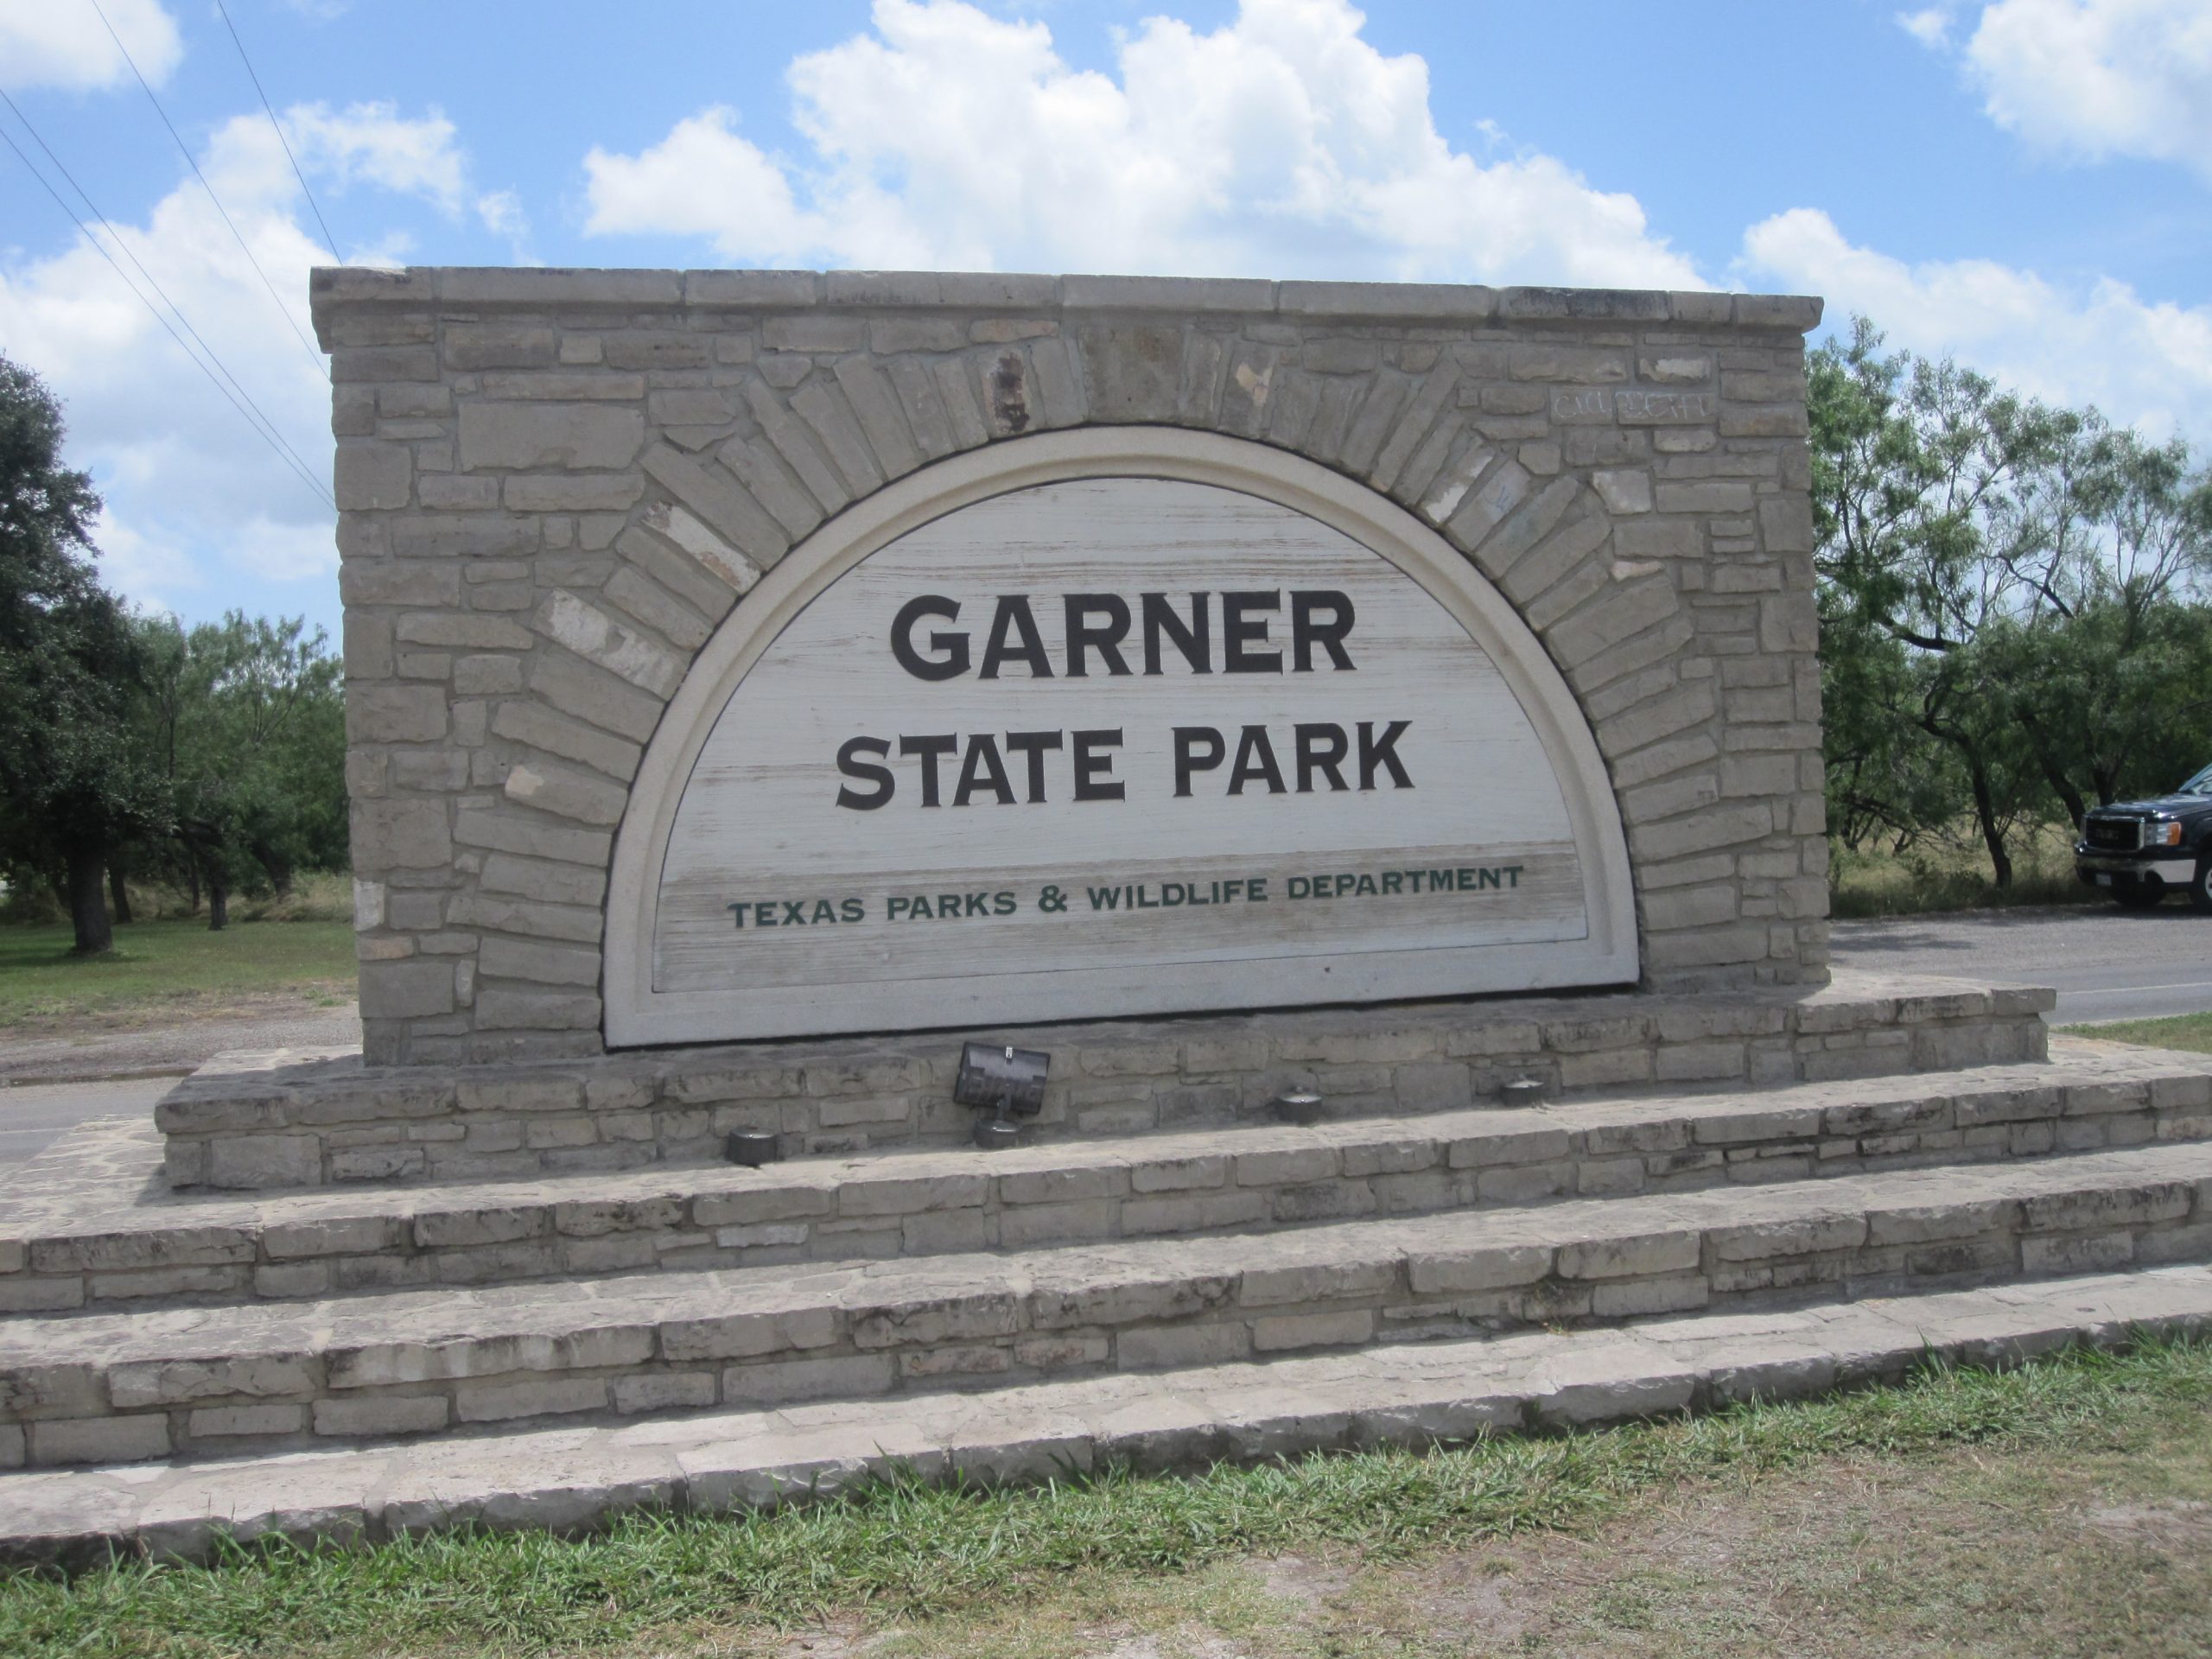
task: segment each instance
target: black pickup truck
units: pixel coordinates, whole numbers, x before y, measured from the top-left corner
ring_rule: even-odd
[[[2168,796],[2097,807],[2085,815],[2083,835],[2075,848],[2077,880],[2108,891],[2118,903],[2132,908],[2152,907],[2170,893],[2185,889],[2194,909],[2212,912],[2212,767],[2206,767]]]

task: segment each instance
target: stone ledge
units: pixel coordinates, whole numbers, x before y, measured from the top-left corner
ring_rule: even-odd
[[[327,321],[339,309],[365,305],[564,308],[589,306],[784,310],[828,307],[1109,314],[1147,311],[1464,324],[1497,317],[1519,321],[1679,323],[1806,333],[1819,324],[1824,305],[1820,297],[1630,290],[1083,275],[849,271],[600,270],[578,268],[410,268],[320,267],[309,277],[315,327],[327,346]]]
[[[1514,1430],[1582,1427],[1742,1402],[1813,1397],[1842,1387],[1897,1380],[1931,1357],[1968,1365],[2006,1365],[2079,1343],[2113,1348],[2137,1336],[2193,1334],[2212,1325],[2212,1269],[2195,1266],[1777,1313],[1638,1321],[1611,1331],[1416,1345],[1049,1384],[982,1402],[963,1395],[709,1414],[629,1426],[495,1433],[432,1443],[104,1470],[0,1475],[0,1559],[95,1564],[114,1549],[191,1560],[211,1559],[227,1540],[376,1541],[467,1525],[578,1532],[636,1508],[722,1514],[842,1495],[899,1469],[933,1479],[1029,1485],[1123,1465],[1155,1471],[1298,1457],[1313,1451],[1463,1442]]]
[[[231,1306],[207,1312],[88,1313],[0,1325],[0,1421],[25,1428],[28,1461],[41,1466],[185,1453],[211,1442],[292,1444],[550,1414],[658,1413],[676,1406],[915,1394],[963,1380],[1002,1386],[1095,1372],[1144,1370],[1291,1350],[1588,1324],[1732,1306],[1749,1310],[1839,1287],[1857,1295],[2198,1260],[2212,1237],[2212,1146],[2200,1142],[1978,1167],[1956,1166],[1672,1196],[1610,1198],[1248,1234],[885,1262],[854,1260],[785,1269],[647,1274],[459,1293],[450,1289]]]
[[[1616,993],[988,1030],[975,1035],[1052,1051],[1056,1065],[1036,1127],[1045,1135],[1112,1135],[1252,1119],[1286,1086],[1318,1090],[1344,1115],[1372,1116],[1470,1106],[1515,1077],[1535,1076],[1565,1093],[1702,1083],[1718,1087],[1820,1082],[2044,1058],[2049,990],[1844,974],[1823,988],[1770,988],[1691,995]],[[264,1189],[360,1180],[496,1179],[550,1170],[710,1161],[732,1128],[772,1131],[787,1157],[964,1141],[973,1117],[950,1100],[958,1033],[645,1050],[538,1065],[365,1067],[358,1059],[283,1052],[220,1057],[170,1092],[157,1108],[173,1185]]]
[[[754,1171],[722,1166],[564,1174],[485,1184],[340,1190],[257,1198],[159,1196],[160,1145],[149,1123],[96,1125],[35,1162],[11,1184],[16,1212],[0,1224],[0,1314],[199,1297],[286,1298],[397,1285],[479,1285],[645,1268],[752,1268],[880,1254],[909,1255],[1263,1228],[1372,1215],[1397,1217],[1580,1196],[1666,1192],[2212,1138],[2212,1067],[2196,1058],[2062,1039],[2050,1064],[1857,1082],[1349,1121],[1306,1128],[1268,1124],[1130,1139],[1056,1141],[990,1154],[967,1147],[803,1160]]]

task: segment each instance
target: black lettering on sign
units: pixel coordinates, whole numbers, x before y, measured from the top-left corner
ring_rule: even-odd
[[[922,760],[922,805],[926,809],[941,805],[938,761],[943,756],[951,753],[957,746],[957,735],[948,734],[900,737],[898,751],[901,756],[919,756]]]
[[[1325,777],[1332,791],[1347,790],[1340,768],[1351,745],[1341,726],[1332,723],[1298,723],[1294,728],[1298,778],[1297,791],[1300,793],[1313,793],[1314,773]]]
[[[1313,647],[1318,644],[1325,651],[1334,669],[1351,671],[1355,667],[1343,643],[1354,625],[1354,607],[1348,594],[1332,590],[1295,590],[1291,594],[1294,671],[1313,671]],[[1325,610],[1330,619],[1325,623],[1319,617]]]
[[[1231,673],[1281,673],[1282,658],[1281,652],[1253,652],[1247,646],[1268,642],[1268,622],[1265,616],[1248,617],[1247,612],[1270,612],[1281,609],[1281,591],[1232,591],[1223,594],[1225,671]]]
[[[1191,777],[1196,772],[1214,770],[1221,765],[1225,753],[1225,743],[1219,731],[1209,727],[1178,727],[1173,728],[1175,784],[1174,794],[1179,798],[1191,796]]]
[[[995,740],[989,734],[976,734],[970,735],[953,801],[954,806],[965,806],[977,787],[989,787],[1000,804],[1015,804],[1015,798],[1005,771]]]
[[[841,785],[836,800],[838,806],[857,810],[874,810],[889,803],[895,791],[895,779],[890,769],[858,759],[860,755],[871,753],[880,758],[888,756],[890,745],[885,739],[861,736],[848,740],[838,750],[837,764],[841,774],[874,785],[873,793],[863,793],[848,785]]]
[[[1027,760],[1027,804],[1039,804],[1045,801],[1044,755],[1046,751],[1059,751],[1065,746],[1062,732],[1053,731],[1009,732],[1006,735],[1006,747],[1011,753],[1025,755]]]
[[[891,640],[893,655],[901,666],[915,677],[930,682],[947,681],[966,671],[970,663],[966,633],[933,632],[930,637],[930,648],[941,654],[933,658],[923,657],[914,647],[911,635],[917,622],[925,616],[937,616],[950,621],[958,619],[959,603],[942,595],[923,594],[908,601],[898,612],[893,620]]]
[[[1373,736],[1373,722],[1361,721],[1357,728],[1361,791],[1373,790],[1377,766],[1388,771],[1395,788],[1410,789],[1414,786],[1395,753],[1395,744],[1409,728],[1410,721],[1402,720],[1390,721],[1380,740]]]
[[[1064,596],[1068,678],[1087,677],[1086,650],[1096,650],[1111,676],[1126,677],[1131,673],[1118,647],[1131,626],[1128,602],[1117,595],[1097,594],[1072,594]],[[1104,621],[1095,623],[1088,620],[1094,615],[1103,617]]]
[[[996,679],[1001,662],[1017,659],[1027,664],[1032,678],[1052,678],[1052,671],[1027,596],[1017,594],[999,597],[978,678]],[[1009,631],[1020,636],[1018,647],[1008,644]]]
[[[1246,725],[1242,730],[1227,791],[1230,795],[1241,795],[1247,781],[1264,781],[1270,794],[1285,793],[1285,786],[1266,728],[1262,725]]]
[[[1187,625],[1177,615],[1165,594],[1149,592],[1140,594],[1143,632],[1144,674],[1155,677],[1162,673],[1160,640],[1164,633],[1195,674],[1211,674],[1209,594],[1202,591],[1191,594],[1190,620]]]
[[[1124,783],[1107,780],[1113,766],[1113,756],[1094,751],[1120,747],[1123,739],[1122,728],[1080,730],[1071,733],[1075,801],[1080,802],[1094,800],[1122,800],[1127,793]]]

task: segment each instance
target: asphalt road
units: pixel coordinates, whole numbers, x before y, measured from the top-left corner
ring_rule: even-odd
[[[2063,1025],[2212,1011],[2212,916],[2201,916],[2177,900],[2139,912],[2094,905],[1836,923],[1832,934],[1834,961],[1840,966],[2052,986],[2060,993],[2052,1022]]]
[[[2088,906],[1840,923],[1833,930],[1838,965],[2052,986],[2060,992],[2054,1023],[2069,1024],[2212,1011],[2212,918],[2172,902],[2148,913]],[[159,1077],[104,1083],[66,1084],[22,1083],[0,1089],[0,1167],[33,1157],[73,1125],[99,1117],[147,1113],[175,1079]],[[202,1030],[199,1046],[227,1034]],[[0,1074],[10,1057],[0,1052]],[[125,1058],[144,1058],[133,1047]]]

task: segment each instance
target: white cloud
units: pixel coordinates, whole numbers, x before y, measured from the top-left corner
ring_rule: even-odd
[[[1938,261],[1913,265],[1849,242],[1824,212],[1800,207],[1753,226],[1745,236],[1745,264],[1781,287],[1827,296],[1828,321],[1840,326],[1853,312],[1870,316],[1896,345],[1930,357],[1949,354],[2018,390],[2070,405],[2094,402],[2111,416],[2159,435],[2180,429],[2200,437],[2212,432],[2212,307],[2147,302],[2126,284],[2107,277],[2080,289],[2061,287],[2034,273],[1983,260]]]
[[[1998,0],[1985,6],[1962,50],[1967,74],[1983,95],[1988,117],[2038,150],[2092,161],[2123,156],[2179,162],[2212,179],[2212,7],[2203,0]],[[1919,14],[1939,25],[1924,34],[1916,20],[1899,19],[1929,47],[1948,48],[1949,33],[1940,11]]]
[[[420,119],[404,119],[391,103],[355,104],[338,112],[318,102],[289,107],[283,117],[288,136],[303,168],[325,177],[340,190],[358,181],[426,200],[450,217],[459,215],[464,205],[466,168],[454,124],[435,108]]]
[[[1207,34],[1171,17],[1152,16],[1119,42],[1118,75],[1075,71],[1058,55],[1045,23],[996,18],[960,0],[875,0],[872,31],[796,60],[788,73],[804,156],[773,156],[740,133],[734,111],[715,106],[678,121],[661,142],[632,156],[594,149],[586,158],[589,232],[696,234],[733,262],[940,268],[1003,268],[1705,287],[1692,262],[1651,233],[1632,195],[1599,191],[1554,157],[1527,153],[1482,164],[1438,133],[1430,109],[1427,66],[1418,56],[1385,57],[1359,36],[1365,19],[1344,0],[1243,0],[1235,21]]]
[[[98,536],[109,579],[138,601],[201,613],[232,602],[241,580],[273,584],[270,606],[329,613],[328,577],[336,563],[328,509],[252,431],[89,243],[79,236],[59,253],[0,267],[0,350],[39,372],[64,401],[71,461],[91,468],[108,503]],[[282,302],[289,323],[196,181],[186,177],[138,223],[115,230],[326,488],[330,477],[329,390],[323,363],[293,332],[313,338],[307,309],[308,270],[330,257],[302,224],[300,187],[267,120],[258,111],[219,126],[200,156],[201,166]],[[302,163],[319,187],[352,178],[442,204],[467,200],[451,125],[435,117],[413,122],[378,105],[333,112],[310,105],[286,115]],[[373,251],[389,256],[401,250],[388,238]]]
[[[1942,7],[1931,7],[1918,11],[1897,14],[1895,22],[1923,45],[1932,49],[1940,49],[1949,45],[1950,13]]]
[[[0,0],[0,86],[12,91],[38,86],[78,91],[97,90],[130,84],[130,70],[115,41],[118,35],[141,72],[156,86],[162,85],[183,54],[176,23],[157,0],[103,0],[103,9],[114,29],[113,36],[91,5],[73,0]]]
[[[487,229],[496,234],[518,236],[527,233],[528,221],[518,194],[511,189],[483,194],[474,203],[477,213]]]

